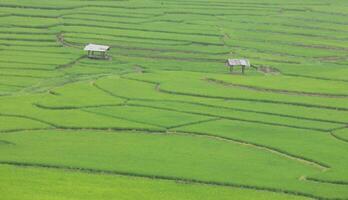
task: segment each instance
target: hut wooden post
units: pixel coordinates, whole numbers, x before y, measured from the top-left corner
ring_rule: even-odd
[[[250,63],[249,60],[245,59],[229,59],[226,61],[226,65],[229,66],[230,70],[230,73],[234,72],[233,71],[233,67],[238,66],[242,67],[241,68],[242,75],[243,74],[245,73],[245,69],[246,67],[250,67]]]

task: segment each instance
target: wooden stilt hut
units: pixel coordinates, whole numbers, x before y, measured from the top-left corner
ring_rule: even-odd
[[[89,58],[96,59],[108,59],[108,57],[107,53],[110,49],[110,47],[109,46],[93,44],[89,44],[85,46],[84,50],[87,51],[87,55]]]
[[[227,59],[226,63],[226,67],[227,66],[230,68],[230,72],[233,72],[233,68],[237,66],[241,66],[243,75],[244,74],[245,70],[246,67],[250,67],[251,66],[249,60],[245,59]]]

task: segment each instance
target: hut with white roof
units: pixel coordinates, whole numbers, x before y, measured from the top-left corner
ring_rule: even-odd
[[[249,60],[245,59],[228,59],[226,62],[226,64],[229,68],[230,66],[230,72],[234,71],[233,70],[233,67],[240,66],[242,67],[242,73],[244,74],[245,69],[246,67],[250,67],[251,66]]]
[[[109,46],[93,44],[89,44],[85,46],[84,51],[85,51],[89,52],[87,54],[89,58],[98,59],[107,59],[108,57],[107,53],[110,49],[110,47]]]

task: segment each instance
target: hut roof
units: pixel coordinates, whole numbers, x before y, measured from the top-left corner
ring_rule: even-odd
[[[227,62],[229,66],[245,66],[250,67],[250,63],[249,60],[245,59],[228,59]]]
[[[110,47],[109,46],[101,45],[93,44],[89,44],[85,46],[84,50],[87,51],[93,51],[104,52],[110,49]]]

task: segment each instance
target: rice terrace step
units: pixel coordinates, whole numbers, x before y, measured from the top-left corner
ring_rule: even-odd
[[[348,200],[348,1],[341,0],[93,0],[0,0],[0,200],[241,200]]]

